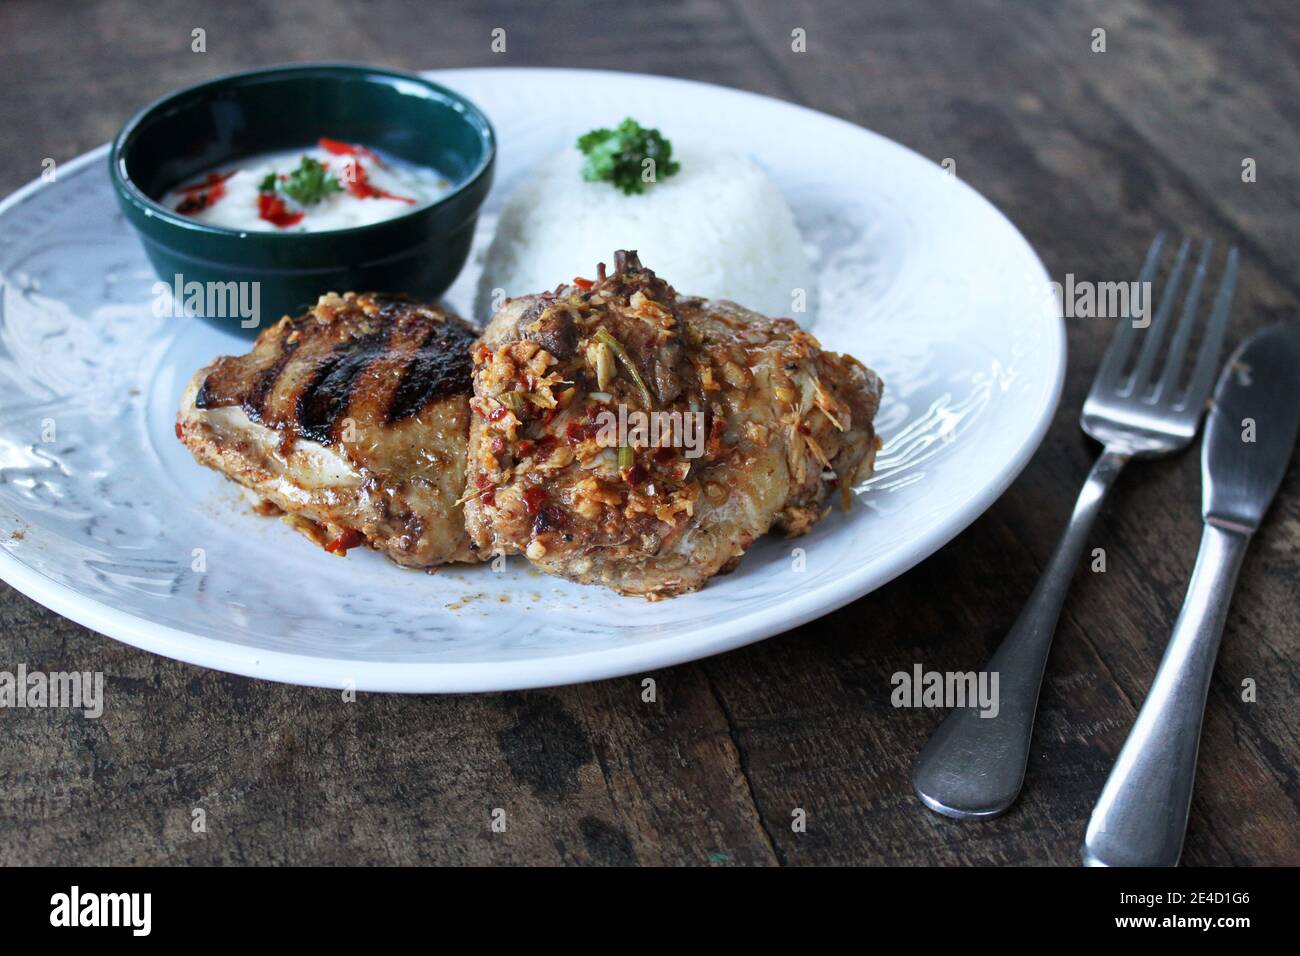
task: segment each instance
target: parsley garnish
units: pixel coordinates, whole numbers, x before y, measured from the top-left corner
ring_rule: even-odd
[[[655,178],[672,176],[680,170],[680,164],[672,160],[672,144],[656,129],[645,129],[632,118],[626,118],[615,130],[595,129],[579,137],[577,147],[587,156],[581,173],[586,181],[608,181],[628,195],[642,193],[646,187],[643,178],[644,159],[652,159]]]
[[[311,157],[303,157],[299,167],[282,179],[274,173],[268,174],[259,184],[259,191],[265,193],[278,191],[296,201],[299,205],[308,206],[319,202],[332,193],[344,191],[338,180],[317,160]]]

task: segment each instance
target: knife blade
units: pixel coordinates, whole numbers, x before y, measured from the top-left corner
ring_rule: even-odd
[[[1231,356],[1217,383],[1202,444],[1202,540],[1184,603],[1150,690],[1091,815],[1082,849],[1083,863],[1095,866],[1174,866],[1181,856],[1192,792],[1206,698],[1237,575],[1248,544],[1281,484],[1300,428],[1300,323],[1280,322],[1267,327],[1246,340]]]
[[[1202,447],[1202,513],[1206,520],[1252,531],[1258,528],[1283,478],[1300,428],[1300,322],[1280,321],[1269,326],[1247,339],[1231,356],[1216,385]]]

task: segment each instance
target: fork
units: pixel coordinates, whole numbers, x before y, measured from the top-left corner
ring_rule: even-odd
[[[1181,385],[1213,243],[1204,244],[1167,349],[1162,348],[1187,265],[1192,241],[1184,236],[1160,295],[1155,315],[1144,328],[1133,321],[1121,321],[1110,342],[1082,410],[1081,428],[1104,447],[1086,480],[1064,533],[1019,617],[984,669],[998,675],[999,705],[994,716],[983,716],[977,707],[956,708],[937,729],[914,763],[912,782],[917,795],[933,811],[959,819],[990,818],[1004,813],[1014,802],[1022,788],[1045,665],[1071,578],[1084,551],[1093,522],[1121,470],[1131,460],[1161,458],[1184,448],[1195,438],[1215,375],[1236,279],[1238,251],[1231,249],[1186,385]],[[1138,279],[1138,314],[1147,314],[1146,293],[1158,272],[1165,235],[1162,231],[1151,243]]]

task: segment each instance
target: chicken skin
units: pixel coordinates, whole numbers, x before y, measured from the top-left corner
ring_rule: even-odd
[[[475,348],[465,515],[469,532],[482,555],[523,553],[540,571],[654,600],[697,590],[713,575],[733,569],[756,539],[771,529],[792,537],[806,532],[827,512],[833,495],[849,506],[852,486],[870,475],[879,443],[872,425],[883,388],[878,376],[850,356],[822,351],[816,339],[788,319],[770,319],[728,302],[681,296],[630,253],[619,251],[612,275],[600,264],[595,282],[578,279],[551,292],[510,300],[495,314]]]
[[[257,494],[269,513],[282,512],[291,525],[335,554],[366,544],[404,566],[427,568],[446,562],[479,560],[466,531],[460,500],[465,484],[471,375],[470,352],[477,330],[442,310],[400,297],[373,293],[337,295],[330,292],[302,317],[284,319],[261,333],[250,354],[220,358],[196,374],[185,391],[175,431],[201,464],[214,468]]]

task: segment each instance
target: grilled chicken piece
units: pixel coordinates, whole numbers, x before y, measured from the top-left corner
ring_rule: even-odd
[[[769,319],[732,303],[681,296],[638,261],[635,252],[618,252],[615,273],[559,287],[555,292],[510,300],[492,319],[475,350],[466,522],[481,553],[523,553],[542,571],[655,599],[697,590],[714,574],[732,570],[756,538],[773,529],[791,536],[806,533],[829,509],[827,503],[837,489],[847,509],[853,484],[869,476],[879,444],[872,425],[883,387],[877,376],[852,357],[822,351],[816,339],[787,319]],[[637,419],[634,412],[660,412],[657,438],[653,418]],[[611,427],[622,407],[627,428]]]
[[[196,374],[185,391],[177,422],[177,434],[199,461],[252,490],[295,527],[335,554],[365,544],[405,566],[425,568],[447,562],[479,560],[465,531],[460,498],[464,489],[471,375],[470,352],[477,331],[440,309],[395,296],[372,293],[329,294],[304,316],[283,319],[260,334],[250,354],[221,358]]]

